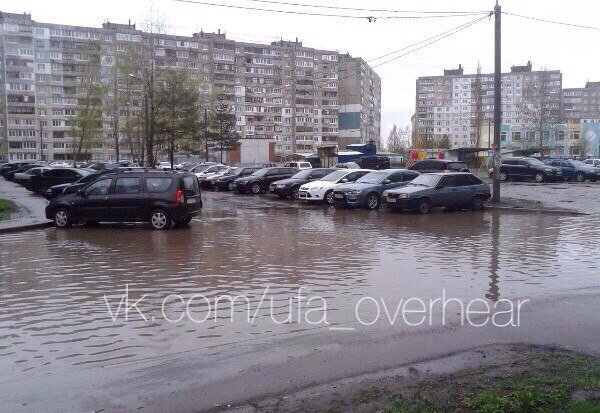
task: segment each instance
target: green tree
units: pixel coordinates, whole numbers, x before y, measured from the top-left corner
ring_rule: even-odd
[[[158,102],[162,112],[157,129],[161,137],[172,167],[174,166],[174,155],[183,145],[197,134],[199,129],[199,100],[198,86],[195,82],[191,81],[187,72],[173,69],[166,72],[163,80],[162,87],[159,91]]]

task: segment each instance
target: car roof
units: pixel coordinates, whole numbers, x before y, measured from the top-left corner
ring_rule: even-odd
[[[468,172],[435,172],[431,173],[425,173],[421,175],[437,175],[441,176],[456,175],[473,175],[472,173]]]

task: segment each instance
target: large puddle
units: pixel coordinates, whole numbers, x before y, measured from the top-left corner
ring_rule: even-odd
[[[551,295],[598,285],[600,222],[598,217],[567,217],[529,213],[483,212],[434,213],[427,216],[308,207],[262,197],[207,194],[204,214],[187,229],[156,232],[142,226],[125,226],[90,228],[76,227],[66,231],[52,229],[0,236],[0,381],[10,377],[109,364],[233,343],[290,335],[324,328],[305,321],[306,299],[315,296],[325,298],[330,325],[354,325],[356,302],[366,295],[390,301],[411,297],[427,299],[443,294],[462,299],[484,298],[491,301],[507,298]],[[217,311],[206,303],[226,294],[247,296],[251,311],[240,304],[232,317],[225,304]],[[133,308],[125,322],[125,302],[113,320],[127,287],[130,303],[145,295],[138,305],[146,320]],[[305,307],[299,311],[296,299],[300,286],[305,297]],[[179,317],[187,309],[181,301],[190,303],[188,316],[178,322],[167,322]],[[164,299],[175,293],[167,302],[165,314],[160,310]],[[292,323],[284,323],[292,312]]]

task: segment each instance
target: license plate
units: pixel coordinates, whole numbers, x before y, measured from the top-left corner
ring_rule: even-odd
[[[191,198],[186,200],[187,204],[193,204],[197,203],[197,200],[195,198]]]
[[[335,198],[343,198],[343,194],[335,194]]]
[[[395,203],[396,201],[396,199],[394,198],[387,198],[387,202],[390,203]]]

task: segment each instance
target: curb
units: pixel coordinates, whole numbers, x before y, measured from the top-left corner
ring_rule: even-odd
[[[516,212],[529,212],[543,214],[561,215],[574,216],[587,216],[591,214],[570,210],[550,209],[530,208],[526,207],[510,206],[503,206],[487,205],[486,203],[486,209],[493,210],[518,211]]]
[[[44,228],[52,226],[52,221],[48,221],[46,222],[39,222],[31,224],[26,224],[3,228],[0,227],[0,234],[7,233],[25,231],[37,229]]]

